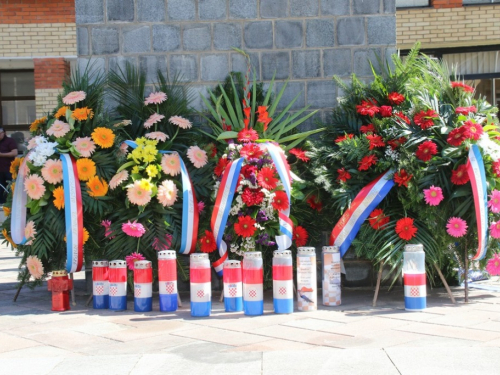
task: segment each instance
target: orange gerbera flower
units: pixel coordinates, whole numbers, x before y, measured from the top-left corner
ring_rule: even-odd
[[[62,107],[58,109],[54,116],[54,117],[58,119],[62,117],[65,117],[66,115],[67,110],[70,109],[70,108],[66,106],[62,106]]]
[[[12,178],[15,179],[17,178],[18,171],[20,166],[22,163],[24,158],[20,158],[16,157],[11,163],[10,168],[10,170],[9,170],[12,175]]]
[[[77,166],[78,176],[80,181],[88,181],[93,177],[95,176],[96,172],[96,168],[95,164],[91,159],[85,158],[81,158],[76,161]]]
[[[105,180],[98,177],[99,176],[95,176],[91,178],[90,178],[86,185],[87,185],[88,190],[88,194],[92,197],[100,197],[106,195],[108,191],[108,184]]]
[[[47,117],[43,117],[39,119],[37,119],[32,123],[31,124],[29,130],[32,133],[36,133],[38,130],[40,126],[40,125],[45,123],[47,119]]]
[[[64,190],[62,186],[58,187],[53,191],[54,202],[53,200],[53,202],[55,207],[59,210],[63,209],[65,205],[64,196]]]
[[[4,216],[6,217],[10,216],[11,212],[11,208],[4,205],[2,208],[3,208]]]
[[[84,244],[88,241],[89,237],[89,233],[87,229],[85,228],[83,228],[83,244]]]
[[[72,113],[72,118],[73,118],[79,121],[83,121],[88,119],[92,119],[94,115],[93,110],[86,107],[82,107],[84,108],[76,108]]]
[[[115,137],[115,135],[112,130],[107,128],[101,127],[100,127],[95,128],[95,129],[91,135],[94,142],[98,145],[103,148],[109,148],[113,145]]]

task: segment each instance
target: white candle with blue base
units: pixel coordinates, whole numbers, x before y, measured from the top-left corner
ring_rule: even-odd
[[[211,312],[211,273],[210,262],[207,254],[190,254],[190,287],[191,309],[191,316],[196,317],[201,317],[210,316]]]
[[[223,274],[224,296],[224,303],[226,312],[236,312],[243,311],[242,272],[241,266],[241,262],[236,260],[229,260],[224,262]]]
[[[92,264],[93,291],[93,309],[109,309],[109,268],[108,262],[103,260],[98,261],[93,261]]]
[[[288,314],[293,312],[293,264],[291,250],[277,250],[273,252],[273,301],[275,313],[282,314]]]
[[[158,269],[159,291],[159,299],[160,311],[167,312],[176,311],[178,307],[177,275],[176,253],[172,250],[163,250],[158,252]]]
[[[143,260],[134,262],[134,311],[139,312],[148,312],[152,311],[152,265],[151,261],[147,261]]]
[[[109,309],[115,311],[123,311],[127,309],[127,268],[126,261],[122,260],[114,260],[109,262]]]

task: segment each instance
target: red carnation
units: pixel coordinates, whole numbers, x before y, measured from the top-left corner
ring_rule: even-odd
[[[394,150],[406,142],[408,140],[404,137],[400,137],[400,138],[393,140],[391,140],[387,141],[387,144],[392,148],[390,149]]]
[[[341,168],[337,170],[338,174],[337,180],[344,182],[348,181],[347,180],[351,179],[351,176],[349,172],[344,169],[346,168]]]
[[[260,205],[262,202],[264,198],[264,193],[259,189],[255,189],[245,188],[241,196],[242,200],[247,206]]]
[[[310,205],[311,209],[317,210],[318,212],[321,211],[323,205],[322,204],[319,198],[320,197],[314,196],[316,195],[311,195],[307,200],[306,202]]]
[[[381,116],[384,117],[391,117],[392,115],[392,107],[390,106],[381,106],[379,111]]]
[[[223,157],[219,159],[219,160],[216,167],[215,166],[214,172],[216,176],[220,177],[224,171],[226,167],[229,163],[229,160],[225,157]]]
[[[335,143],[339,143],[344,141],[345,140],[349,138],[350,139],[354,137],[354,134],[345,134],[347,135],[337,137],[335,140]]]
[[[306,245],[308,237],[308,233],[305,228],[304,228],[300,226],[295,226],[293,232],[293,241],[295,241],[297,247],[300,247]]]
[[[361,104],[360,105],[356,105],[356,109],[359,114],[363,115],[367,115],[371,117],[372,117],[377,113],[381,110],[380,109],[377,105],[378,104],[375,99],[371,99],[369,100],[362,100]]]
[[[416,234],[417,233],[417,229],[414,225],[414,220],[411,218],[403,218],[399,220],[398,220],[395,227],[395,230],[401,239],[408,241],[412,239]]]
[[[470,106],[468,107],[458,107],[455,109],[455,113],[458,114],[467,115],[470,113],[475,113],[477,112],[477,108],[474,106]]]
[[[500,160],[499,160],[492,163],[492,167],[493,171],[496,176],[496,177],[500,177]]]
[[[459,165],[456,169],[452,171],[451,182],[454,184],[459,185],[463,185],[469,182],[469,176],[467,172],[467,168],[465,164],[461,164],[463,165]]]
[[[391,92],[388,96],[388,100],[391,104],[396,105],[398,105],[404,102],[405,98],[403,95],[397,92]]]
[[[462,88],[463,90],[463,91],[472,93],[474,92],[474,88],[465,84],[462,82],[451,82],[452,89],[453,88]]]
[[[426,110],[428,111],[421,111],[415,115],[413,120],[416,125],[420,126],[422,130],[428,129],[434,125],[434,119],[439,118],[439,116],[436,112],[431,109]]]
[[[286,210],[289,206],[289,201],[286,192],[280,190],[275,192],[275,196],[272,203],[273,208],[277,210],[278,211],[282,211]]]
[[[373,124],[369,123],[371,124],[364,125],[360,127],[360,132],[364,134],[371,133],[375,133],[376,130]]]
[[[469,120],[464,123],[464,133],[463,133],[466,138],[475,140],[477,141],[484,132],[482,126],[479,124],[475,123],[470,120]]]
[[[258,139],[259,137],[257,132],[253,129],[242,129],[238,134],[237,138],[239,142],[244,143],[252,142]]]
[[[409,125],[411,121],[403,112],[394,112],[395,116],[396,116],[402,120],[407,124]]]
[[[457,147],[461,145],[462,143],[466,138],[464,132],[465,134],[465,129],[463,126],[452,130],[449,134],[447,138],[447,142],[451,145]]]
[[[260,186],[268,190],[272,190],[276,188],[277,182],[278,181],[276,177],[275,178],[275,173],[274,169],[267,167],[263,167],[258,174],[257,179],[258,182]]]
[[[365,137],[370,141],[369,149],[372,150],[375,148],[382,147],[386,146],[385,145],[385,144],[382,137],[378,135],[370,134]]]
[[[259,145],[252,143],[247,143],[241,148],[240,152],[240,156],[244,157],[248,159],[252,159],[250,158],[256,159],[260,158],[263,154],[264,153],[260,147]]]
[[[426,141],[422,143],[421,143],[418,148],[416,152],[416,157],[421,160],[425,162],[431,160],[432,156],[437,154],[437,146],[434,142],[430,141]]]
[[[238,222],[234,224],[234,228],[237,235],[243,237],[252,237],[256,230],[255,223],[257,222],[249,216],[245,216],[239,217]]]
[[[401,169],[401,170],[394,174],[394,180],[398,185],[399,186],[403,186],[408,187],[408,182],[412,179],[413,175],[408,175],[408,174],[405,169]]]
[[[359,171],[367,170],[378,161],[377,157],[374,155],[370,155],[363,157],[361,161],[357,163],[361,165],[358,168]]]
[[[390,221],[390,217],[384,214],[382,209],[374,209],[369,216],[368,220],[371,227],[376,230],[383,229],[384,229],[385,225]]]
[[[297,148],[293,148],[289,150],[289,153],[293,155],[298,159],[303,160],[301,161],[307,162],[311,159],[310,158],[306,156],[305,151],[301,149]]]
[[[217,248],[215,239],[213,233],[207,230],[205,230],[205,236],[203,237],[199,240],[200,246],[200,250],[204,253],[209,253],[213,252]]]

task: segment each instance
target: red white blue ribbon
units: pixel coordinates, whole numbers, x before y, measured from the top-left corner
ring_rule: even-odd
[[[335,226],[332,231],[330,239],[330,245],[335,245],[340,247],[341,256],[343,256],[356,236],[362,224],[385,197],[394,185],[394,180],[388,177],[393,174],[395,170],[390,170],[381,175],[361,190],[351,204],[348,210],[344,213],[339,221]]]
[[[27,240],[25,237],[26,215],[27,194],[24,188],[24,177],[25,179],[27,165],[26,164],[28,157],[26,156],[19,168],[14,190],[13,197],[11,215],[11,237],[14,243],[22,246]]]
[[[472,188],[476,215],[478,238],[478,248],[476,254],[471,260],[480,260],[484,258],[487,249],[488,235],[488,228],[487,224],[488,220],[487,201],[487,190],[484,165],[482,156],[478,146],[474,144],[469,148],[469,159],[467,165],[467,170],[470,180]]]
[[[66,269],[69,273],[81,271],[83,264],[83,213],[81,191],[76,164],[74,157],[68,154],[60,154],[63,168],[63,179],[65,210],[66,238],[67,250]]]

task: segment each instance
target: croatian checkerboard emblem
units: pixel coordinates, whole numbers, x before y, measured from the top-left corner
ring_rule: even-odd
[[[411,287],[410,293],[412,297],[419,297],[420,295],[419,288],[417,287]]]
[[[115,286],[111,286],[110,289],[110,295],[112,296],[116,296],[118,292],[118,288]]]
[[[231,297],[235,297],[237,293],[237,291],[236,287],[230,287],[229,290],[229,294]]]
[[[203,298],[204,294],[204,291],[202,290],[198,290],[197,295],[199,298]]]
[[[253,298],[255,298],[257,294],[256,290],[250,290],[249,292],[249,296]]]
[[[173,294],[174,292],[174,284],[172,283],[167,283],[166,286],[166,292],[169,294]]]
[[[104,286],[102,285],[97,285],[96,288],[96,295],[103,295],[104,293]]]
[[[286,288],[284,287],[280,287],[279,290],[279,294],[282,295],[286,295]]]
[[[135,297],[139,298],[141,295],[141,289],[140,287],[136,287],[135,290]]]

